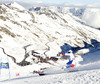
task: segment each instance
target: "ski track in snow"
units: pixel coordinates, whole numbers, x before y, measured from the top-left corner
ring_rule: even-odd
[[[88,72],[89,71],[76,72],[66,73],[62,74],[64,73],[56,74],[57,75],[54,74],[50,75],[38,76],[39,75],[26,77],[18,78],[7,81],[6,80],[2,82],[0,82],[0,84],[10,84],[8,83],[13,84],[21,84],[19,83],[28,84],[68,84],[66,83],[73,84],[95,84],[93,83],[98,84],[100,83],[100,79],[99,81],[100,77],[100,71],[96,70],[91,70]],[[89,74],[90,73],[92,74]]]
[[[47,75],[40,76],[37,74],[29,76],[20,77],[12,79],[4,80],[0,82],[0,84],[21,84],[19,83],[28,84],[69,84],[67,83],[72,84],[100,84],[100,65],[99,67],[100,61],[98,60],[97,62],[97,59],[100,59],[99,55],[100,51],[97,51],[93,53],[89,53],[83,56],[84,57],[83,59],[85,59],[85,57],[86,57],[88,61],[86,61],[87,63],[86,65],[83,60],[83,66],[81,61],[81,65],[77,67],[80,70],[76,72],[71,72],[67,73],[67,72],[62,70],[61,67],[62,66],[54,66],[45,70],[45,74]],[[93,59],[92,62],[91,64],[91,60],[88,57],[91,55]],[[97,57],[96,59],[94,55],[95,55],[96,53]]]

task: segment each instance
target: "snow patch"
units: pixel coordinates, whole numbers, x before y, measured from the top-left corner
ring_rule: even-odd
[[[17,8],[21,10],[25,10],[25,8],[17,3],[15,2],[11,2],[13,3],[8,4],[9,6]]]

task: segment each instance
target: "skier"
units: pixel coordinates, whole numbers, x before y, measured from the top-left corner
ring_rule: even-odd
[[[71,68],[75,67],[76,64],[74,54],[73,55],[72,50],[70,50],[66,53],[62,53],[62,56],[67,56],[69,60],[69,62],[65,64],[67,64],[67,65],[62,67],[62,69],[66,70],[67,68]]]
[[[33,74],[35,74],[36,73],[40,75],[41,77],[41,75],[45,75],[43,71],[41,70],[35,71],[34,69]]]

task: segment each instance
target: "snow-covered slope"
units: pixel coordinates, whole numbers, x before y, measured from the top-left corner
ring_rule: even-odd
[[[13,2],[7,5],[11,6],[13,9],[14,7],[19,9],[20,7],[20,10],[25,10],[25,8],[24,7],[20,5],[15,2]]]
[[[38,76],[38,74],[29,75],[29,73],[25,73],[25,69],[24,71],[23,69],[24,73],[21,72],[23,71],[21,71],[19,76],[16,76],[16,78],[12,78],[7,80],[0,81],[0,84],[9,84],[7,83],[14,84],[18,84],[20,83],[27,84],[31,83],[29,84],[49,84],[47,83],[54,84],[68,84],[66,83],[75,84],[80,84],[78,83],[86,84],[84,83],[91,84],[99,84],[100,82],[100,68],[99,63],[100,65],[100,60],[99,60],[100,58],[99,53],[100,55],[100,51],[96,51],[98,52],[90,53],[89,53],[85,55],[83,55],[83,61],[81,61],[81,66],[79,67],[79,71],[77,72],[73,72],[67,73],[62,70],[61,67],[55,66],[53,66],[49,68],[48,69],[47,75],[42,76]],[[16,72],[17,74],[18,70],[16,70],[11,72]],[[22,73],[23,74],[27,74],[27,76],[25,75],[25,76],[23,75],[22,77]],[[26,68],[27,70],[28,72],[28,68]],[[14,74],[15,73],[11,74],[14,75]],[[20,69],[22,70],[21,67]],[[96,57],[97,55],[97,59]]]
[[[100,12],[100,7],[99,6],[100,4],[99,3],[97,4],[83,4],[85,5],[81,4],[77,5],[79,4],[74,5],[76,4],[71,5],[59,6],[52,6],[46,7],[44,8],[48,8],[53,11],[56,11],[66,14],[70,13],[71,14],[78,17],[79,18],[83,20],[83,23],[89,26],[96,28],[100,28],[99,22],[100,20],[100,16],[99,18]],[[28,10],[33,11],[31,10],[35,11],[38,11],[42,9],[44,7],[33,7]]]
[[[64,43],[68,43],[70,45],[75,47],[79,47],[79,46],[83,47],[84,45],[83,41],[87,42],[87,43],[91,44],[91,39],[96,39],[94,40],[100,41],[100,34],[99,36],[100,31],[84,25],[80,23],[81,21],[80,19],[68,13],[68,14],[59,13],[58,11],[53,11],[49,8],[43,8],[39,11],[35,12],[31,12],[18,5],[17,3],[13,3],[11,4],[15,4],[13,8],[13,5],[9,5],[1,4],[0,7],[1,7],[0,12],[0,33],[0,40],[1,38],[0,46],[4,48],[6,52],[7,53],[13,56],[17,59],[19,59],[16,61],[20,61],[23,60],[24,56],[23,57],[24,51],[25,50],[21,47],[31,44],[32,44],[31,48],[28,49],[31,49],[27,51],[34,50],[46,50],[47,46],[45,45],[47,42],[49,47],[50,45],[50,51],[46,53],[49,56],[53,56],[57,55],[57,53],[61,51],[60,48]],[[19,58],[20,55],[20,60]],[[23,10],[21,9],[23,8]]]
[[[38,84],[41,82],[41,84],[45,84],[49,83],[54,84],[58,83],[64,84],[68,83],[72,83],[73,84],[76,80],[76,84],[79,84],[80,82],[85,83],[89,83],[89,80],[91,83],[95,83],[99,84],[99,78],[100,70],[99,72],[100,67],[99,66],[100,60],[99,51],[96,50],[100,50],[100,31],[98,30],[82,24],[83,21],[70,13],[64,13],[60,12],[53,7],[46,8],[42,7],[39,11],[29,11],[25,9],[21,6],[16,3],[11,3],[10,5],[0,4],[0,61],[3,62],[8,62],[9,59],[10,69],[10,75],[11,81],[10,79],[11,84],[25,83],[28,84],[28,83],[33,84],[33,83]],[[60,73],[64,71],[60,72],[61,68],[61,66],[66,64],[66,60],[58,60],[56,64],[55,62],[55,67],[49,64],[43,63],[34,64],[33,56],[32,54],[33,50],[39,53],[38,55],[41,57],[45,58],[46,56],[50,57],[53,56],[57,56],[58,53],[61,52],[61,47],[66,44],[68,45],[63,47],[66,51],[66,48],[71,47],[78,50],[78,51],[74,53],[79,57],[77,57],[78,63],[82,66],[79,68],[81,72],[69,73]],[[52,72],[48,76],[38,77],[38,75],[33,75],[32,72],[33,70],[37,70],[42,67],[49,67],[48,70]],[[9,78],[9,70],[7,69],[1,69],[1,75],[0,80],[4,80],[6,81],[0,82],[0,84],[2,83],[5,84],[10,82],[5,80]],[[29,62],[28,66],[22,65],[22,67],[20,63],[24,64]],[[80,62],[80,58],[82,58],[78,55],[82,55],[82,56],[83,60],[84,61]],[[51,70],[50,67],[52,67],[52,71],[51,71]],[[54,74],[54,71],[56,75],[52,75]],[[40,79],[42,78],[46,80],[44,80]],[[18,80],[18,79],[22,79],[23,80]],[[97,56],[96,60],[95,56]],[[85,55],[82,54],[87,54]],[[9,56],[8,58],[6,57]],[[92,74],[89,73],[91,72]]]

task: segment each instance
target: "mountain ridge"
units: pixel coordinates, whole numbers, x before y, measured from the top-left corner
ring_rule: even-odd
[[[61,12],[53,11],[49,9],[44,8],[41,10],[36,12],[32,11],[24,10],[20,10],[20,8],[16,10],[17,7],[13,7],[3,4],[1,5],[0,14],[0,37],[1,43],[0,41],[0,46],[4,48],[8,54],[15,57],[18,62],[23,60],[24,58],[23,54],[24,54],[22,47],[29,44],[31,44],[33,45],[29,47],[28,52],[32,50],[43,50],[41,53],[41,56],[45,50],[47,50],[47,46],[45,45],[47,42],[49,47],[50,45],[50,51],[45,53],[47,54],[45,55],[52,56],[56,56],[58,52],[62,51],[61,50],[60,47],[65,43],[67,43],[72,46],[76,47],[83,47],[84,45],[83,41],[87,42],[87,43],[91,44],[91,39],[96,39],[94,40],[100,41],[100,34],[99,36],[100,31],[92,28],[80,23],[79,21],[81,21],[80,19],[76,17],[71,14],[62,14]],[[20,57],[20,58],[18,57],[19,55]],[[31,58],[30,59],[31,61]]]

